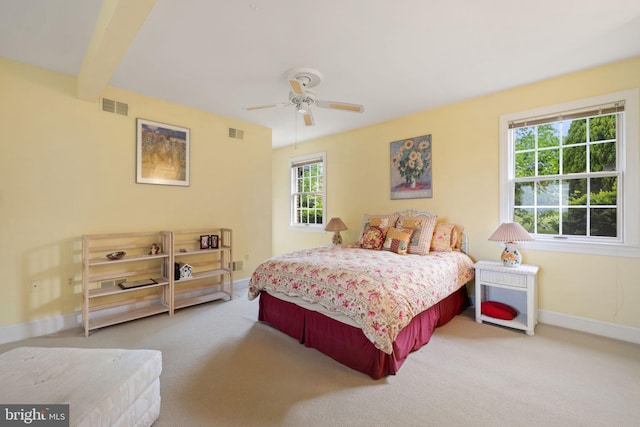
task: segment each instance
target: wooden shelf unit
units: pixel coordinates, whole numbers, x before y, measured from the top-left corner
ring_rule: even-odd
[[[135,232],[129,233],[95,234],[83,236],[83,260],[82,283],[83,307],[82,311],[85,336],[92,330],[161,313],[173,313],[171,294],[171,278],[166,272],[173,271],[171,261],[171,232]],[[152,278],[158,283],[134,288],[122,289],[116,284],[120,281],[143,280]],[[108,260],[106,254],[118,251],[126,252],[125,256],[118,260]],[[157,254],[148,254],[153,243],[159,244],[162,252]]]
[[[233,299],[232,247],[232,230],[227,228],[208,228],[192,230],[83,235],[83,263],[82,282],[83,305],[82,312],[85,337],[91,330],[162,313],[172,315],[176,309],[225,298]],[[175,263],[187,263],[193,268],[191,277],[175,279]],[[200,249],[200,236],[218,235],[218,248]],[[152,279],[157,283],[125,289],[118,286],[119,281],[129,281]],[[119,260],[106,259],[106,254],[123,250],[127,254]],[[149,254],[152,243],[160,244],[161,253]]]
[[[208,228],[176,231],[172,232],[173,250],[173,263],[186,263],[192,267],[192,277],[181,278],[176,281],[174,276],[171,298],[176,309],[225,298],[233,299],[232,243],[232,230],[227,228]],[[201,236],[217,236],[218,247],[201,249]]]

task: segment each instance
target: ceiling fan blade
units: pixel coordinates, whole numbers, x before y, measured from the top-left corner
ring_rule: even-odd
[[[306,126],[312,126],[315,124],[314,121],[312,114],[310,110],[307,110],[303,115],[303,119]]]
[[[299,80],[295,79],[289,79],[288,82],[293,92],[297,95],[302,95],[304,92],[304,87],[302,83]]]
[[[317,105],[322,108],[335,109],[346,111],[356,112],[361,113],[364,111],[364,106],[358,104],[354,104],[334,101],[322,101],[318,100]]]
[[[244,110],[255,110],[271,108],[275,108],[284,107],[292,105],[290,102],[285,102],[281,103],[265,105],[248,107],[243,107]]]
[[[250,107],[246,107],[243,109],[248,110],[255,110],[269,108],[273,108],[278,106],[276,104],[272,104],[270,105],[256,106]]]

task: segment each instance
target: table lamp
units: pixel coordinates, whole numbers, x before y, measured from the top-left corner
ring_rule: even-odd
[[[497,241],[505,243],[505,248],[501,255],[501,258],[503,265],[511,267],[518,267],[521,263],[521,255],[517,248],[517,242],[534,240],[530,234],[518,223],[514,222],[502,223],[494,233],[489,238],[490,241]]]
[[[348,229],[342,220],[338,217],[333,217],[329,222],[325,228],[325,231],[333,231],[334,233],[332,240],[333,245],[338,245],[342,244],[342,238],[340,232]]]

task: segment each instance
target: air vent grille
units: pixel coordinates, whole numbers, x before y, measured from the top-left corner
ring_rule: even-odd
[[[244,131],[242,130],[231,128],[229,128],[229,137],[231,138],[238,139],[242,140],[244,136]]]
[[[105,98],[102,98],[102,111],[116,114],[126,116],[128,116],[128,104],[121,102]]]

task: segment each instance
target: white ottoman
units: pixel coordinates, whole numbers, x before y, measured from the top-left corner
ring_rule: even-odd
[[[20,347],[0,355],[0,401],[4,404],[69,404],[70,426],[150,426],[158,418],[160,410],[160,386],[159,377],[162,370],[161,351],[151,350],[100,349]]]

